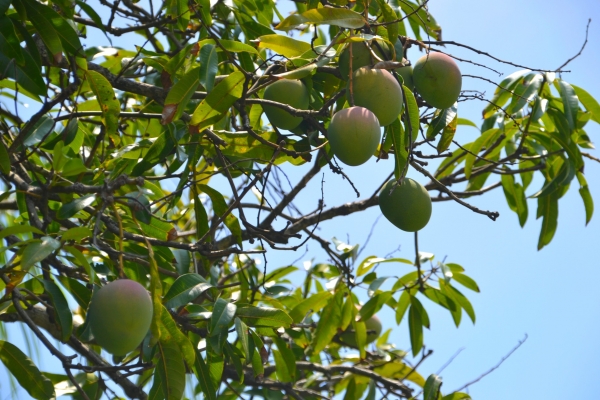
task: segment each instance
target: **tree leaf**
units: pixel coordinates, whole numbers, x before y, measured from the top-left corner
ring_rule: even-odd
[[[261,55],[255,48],[247,44],[239,42],[234,40],[220,39],[219,43],[226,51],[235,53],[242,52],[252,53],[257,55]],[[205,45],[214,45],[217,43],[212,39],[205,39],[198,42],[198,46],[203,49]],[[221,47],[217,47],[217,52],[222,51]]]
[[[427,379],[424,388],[424,400],[437,400],[440,393],[442,382],[441,378],[434,374],[431,374]]]
[[[430,123],[426,134],[426,138],[430,139],[436,136],[440,132],[441,132],[449,125],[454,121],[457,115],[457,108],[456,104],[451,107],[443,110],[437,110],[433,119]]]
[[[473,279],[466,275],[461,273],[455,272],[453,272],[453,276],[452,277],[454,280],[467,288],[476,292],[480,292],[480,290],[477,284]]]
[[[388,37],[393,49],[398,37],[399,27],[398,16],[391,6],[384,0],[376,0],[382,13],[384,21],[387,23],[386,27],[387,29]],[[396,60],[402,61],[403,55],[396,54]]]
[[[57,211],[56,216],[59,219],[67,219],[72,217],[80,211],[94,203],[96,199],[96,194],[90,194],[85,196],[78,198],[68,203],[62,205],[60,209]]]
[[[88,70],[85,71],[85,75],[95,96],[100,106],[103,115],[102,120],[109,136],[114,136],[117,134],[118,126],[118,118],[120,114],[120,104],[118,99],[116,98],[114,90],[109,81],[101,74],[95,71]]]
[[[513,174],[501,174],[501,181],[506,199],[510,209],[516,213],[521,227],[525,225],[528,215],[528,211],[524,188],[519,183],[515,183]]]
[[[195,353],[194,348],[187,336],[180,331],[168,310],[164,307],[161,314],[161,340],[174,342],[178,345],[184,360],[189,367],[195,366]]]
[[[0,47],[5,56],[10,59],[15,59],[16,63],[23,66],[25,63],[25,58],[21,47],[19,38],[18,38],[13,25],[10,19],[4,15],[0,13]]]
[[[81,43],[77,34],[71,25],[67,22],[68,21],[51,8],[36,1],[30,0],[22,0],[26,5],[29,14],[30,10],[35,9],[37,13],[38,13],[50,22],[59,38],[65,51],[70,55],[82,57],[85,57]]]
[[[443,397],[442,400],[471,400],[471,398],[469,394],[461,392],[454,392]]]
[[[19,383],[33,398],[41,400],[49,399],[54,397],[54,387],[51,381],[43,375],[30,359],[16,346],[4,340],[0,340],[0,359],[5,366],[17,380]]]
[[[76,0],[76,4],[81,7],[82,10],[86,12],[99,29],[103,31],[106,36],[106,31],[100,17],[96,12],[93,7],[92,7],[85,2],[80,0]]]
[[[217,398],[216,394],[217,390],[211,378],[209,369],[201,355],[200,351],[198,349],[194,349],[196,353],[194,371],[198,380],[201,389],[205,397],[209,400],[216,400]]]
[[[267,35],[259,36],[259,48],[264,49],[269,49],[279,54],[289,58],[297,57],[312,49],[311,48],[310,44],[306,42],[297,40],[286,36],[275,34],[271,34]]]
[[[205,193],[211,198],[212,203],[214,212],[221,218],[227,212],[228,208],[227,204],[222,194],[216,190],[206,185],[200,184],[196,186]],[[230,212],[224,219],[224,223],[234,236],[236,239],[237,243],[241,248],[242,244],[242,236],[241,229],[238,218]]]
[[[25,233],[34,233],[42,235],[44,234],[42,231],[32,226],[24,225],[15,225],[5,228],[0,231],[0,240],[1,240],[10,235],[17,235]]]
[[[439,140],[437,147],[438,154],[440,154],[444,151],[447,150],[450,145],[451,144],[455,134],[457,126],[457,117],[455,116],[449,124],[442,130],[442,134]]]
[[[33,25],[39,34],[41,39],[48,48],[54,61],[61,61],[63,48],[62,45],[61,40],[46,12],[45,13],[47,7],[33,0],[21,0],[20,2],[25,8],[27,12],[27,16],[31,21]]]
[[[163,110],[163,116],[161,123],[165,125],[173,121],[179,119],[197,88],[200,81],[201,68],[197,67],[190,70],[176,83],[170,89],[165,100],[165,107]],[[176,111],[166,116],[166,112],[169,110],[168,106],[174,106]]]
[[[243,321],[236,317],[234,321],[236,331],[238,338],[240,342],[245,355],[246,363],[250,362],[252,358],[251,348],[250,348],[248,332],[248,327]]]
[[[161,390],[165,400],[181,400],[185,389],[185,368],[182,355],[177,344],[172,341],[164,341],[160,340],[157,344],[158,359],[156,365],[154,376],[154,382],[150,392],[149,398],[154,398]]]
[[[409,309],[409,331],[412,350],[413,357],[416,357],[419,353],[423,345],[423,325],[421,317],[419,310],[412,304]],[[411,296],[411,301],[413,298]]]
[[[408,291],[404,290],[401,294],[397,303],[396,308],[396,313],[395,317],[397,325],[399,325],[403,318],[410,304],[410,297],[411,297]]]
[[[549,195],[542,197],[538,197],[538,214],[543,218],[538,243],[538,250],[541,250],[545,246],[550,243],[556,231],[558,220],[558,196],[555,192]]]
[[[575,91],[578,97],[579,101],[583,104],[587,111],[592,114],[592,120],[600,124],[600,105],[596,99],[583,89],[575,85],[571,85]]]
[[[273,350],[277,369],[277,375],[280,381],[285,382],[294,382],[296,379],[296,359],[293,351],[281,337],[274,337],[274,341],[277,346],[278,352],[277,350]],[[275,356],[275,351],[277,351],[278,356]]]
[[[319,312],[327,303],[327,302],[332,296],[330,292],[326,291],[322,291],[311,295],[299,303],[290,311],[289,315],[292,319],[294,323],[301,323],[308,313],[312,313]]]
[[[73,325],[72,315],[66,299],[60,288],[52,280],[42,279],[41,282],[42,282],[46,292],[49,296],[54,310],[54,314],[59,324],[61,332],[61,340],[66,343],[71,336]]]
[[[333,297],[331,297],[321,313],[320,318],[315,331],[311,345],[313,354],[317,354],[323,350],[332,340],[341,324],[342,320],[342,312],[345,289],[338,288]]]
[[[558,86],[564,108],[564,113],[566,117],[569,124],[571,130],[575,129],[575,125],[577,120],[577,115],[579,108],[579,100],[576,94],[574,88],[570,84],[565,81],[561,79],[557,79],[555,82]]]
[[[288,328],[293,322],[292,318],[284,311],[276,308],[258,307],[238,307],[237,310],[236,315],[249,326],[281,327]]]
[[[289,30],[303,24],[326,24],[351,29],[358,29],[363,27],[366,21],[361,14],[344,8],[331,8],[315,8],[307,11],[299,15],[297,14],[292,14],[275,27],[275,29],[282,30]]]
[[[203,277],[195,273],[189,273],[180,276],[172,285],[163,300],[166,308],[177,308],[190,302],[212,287]]]
[[[237,308],[235,304],[229,302],[221,298],[219,298],[214,304],[213,311],[211,319],[211,323],[210,336],[212,337],[216,336],[222,332],[227,332],[228,328],[230,324],[233,320],[236,313]]]
[[[586,180],[584,176],[581,172],[577,172],[577,176],[580,186],[579,192],[584,204],[586,215],[586,225],[589,223],[592,217],[594,209],[594,205],[592,197]]]
[[[200,131],[211,125],[221,119],[224,113],[241,97],[245,80],[245,76],[242,72],[236,71],[231,74],[217,85],[213,90],[196,108],[191,118],[190,125],[195,126]]]
[[[89,304],[91,300],[92,295],[92,291],[87,288],[77,280],[66,276],[62,276],[58,275],[56,277],[67,290],[72,297],[76,300],[78,304],[82,309],[87,310]]]
[[[218,58],[216,46],[212,44],[205,44],[200,51],[200,58],[201,66],[199,72],[199,81],[209,94],[213,90],[215,79],[218,69]]]
[[[29,244],[24,249],[21,260],[21,270],[28,270],[35,264],[43,260],[61,247],[60,241],[47,236],[42,236],[40,241],[37,241]]]

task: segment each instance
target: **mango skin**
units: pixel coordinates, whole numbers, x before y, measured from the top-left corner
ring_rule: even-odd
[[[411,232],[415,232],[420,230],[426,226],[430,219],[432,211],[432,204],[430,196],[426,189],[417,182],[409,178],[404,178],[402,184],[397,186],[390,195],[390,190],[394,184],[395,180],[390,180],[382,189],[379,196],[379,204],[382,214],[395,226],[404,231]]]
[[[139,346],[149,330],[153,313],[153,308],[151,298],[147,290],[140,283],[127,279],[120,279],[109,283],[94,293],[88,311],[88,318],[91,330],[98,344],[112,354],[116,356],[123,356],[132,351]]]
[[[299,80],[282,79],[268,86],[265,90],[263,98],[269,100],[289,105],[294,108],[304,110],[308,109],[310,97],[308,90],[304,84]],[[264,105],[263,109],[267,117],[273,126],[286,130],[294,129],[302,122],[302,118],[293,116],[284,110],[273,106]]]
[[[427,103],[436,108],[441,109],[445,109],[450,107],[458,100],[462,85],[462,76],[459,68],[452,58],[443,53],[431,52],[429,54],[422,57],[415,63],[413,70],[413,79],[416,90]]]
[[[382,329],[382,324],[380,319],[375,315],[374,315],[365,321],[366,328],[367,334],[366,343],[368,344],[374,341],[381,335]],[[340,335],[340,341],[344,343],[347,347],[357,348],[357,344],[354,330],[350,327]]]
[[[333,116],[328,129],[328,137],[331,149],[338,159],[347,165],[354,166],[360,165],[369,160],[376,150],[381,138],[381,129],[377,118],[372,112],[365,108],[361,107],[350,107],[339,111]]]
[[[401,112],[403,103],[402,90],[398,82],[391,73],[386,70],[380,69],[372,69],[369,67],[363,67],[356,70],[353,75],[352,86],[354,105],[366,108],[375,114],[381,126],[385,126],[390,124],[396,120]],[[350,83],[348,83],[346,95],[350,103]]]

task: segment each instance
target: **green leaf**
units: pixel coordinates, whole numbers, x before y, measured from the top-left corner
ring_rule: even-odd
[[[259,52],[253,47],[247,44],[243,43],[239,41],[233,40],[220,39],[219,43],[226,51],[235,53],[242,52],[251,53],[259,55]],[[205,45],[214,45],[217,43],[212,39],[205,39],[198,42],[198,46],[203,49]],[[222,51],[221,47],[216,47],[218,52]]]
[[[524,188],[519,183],[515,183],[514,176],[511,174],[501,174],[501,181],[506,199],[510,209],[518,215],[519,221],[521,228],[525,225],[528,215],[528,208]]]
[[[282,382],[294,382],[296,379],[296,360],[293,351],[287,345],[284,340],[279,337],[274,337],[274,341],[277,346],[278,350],[273,350],[273,354],[275,359],[277,378]]]
[[[27,271],[35,264],[43,260],[55,251],[59,249],[61,245],[60,241],[47,236],[43,236],[40,241],[37,241],[29,244],[24,249],[21,260],[21,269]]]
[[[441,378],[434,374],[431,374],[427,379],[424,388],[424,400],[437,400],[440,393],[442,382]]]
[[[568,83],[562,79],[558,79],[555,83],[555,85],[557,81],[559,90],[561,96],[564,109],[564,113],[567,118],[568,123],[571,130],[575,129],[575,125],[577,120],[577,115],[579,108],[579,100],[577,96],[573,87]]]
[[[600,124],[600,105],[596,99],[583,89],[575,85],[571,85],[575,91],[579,100],[584,106],[586,110],[592,114],[592,120]]]
[[[63,49],[60,36],[58,34],[49,18],[47,11],[48,7],[41,4],[33,0],[21,0],[20,3],[25,7],[28,17],[39,34],[42,40],[46,45],[50,51],[53,60],[60,61],[62,58],[62,53]]]
[[[2,229],[0,232],[0,240],[1,240],[10,235],[17,235],[25,233],[34,233],[42,235],[44,234],[42,231],[34,227],[26,225],[15,225]]]
[[[228,328],[236,313],[237,308],[235,304],[229,302],[221,298],[219,298],[214,304],[213,311],[211,319],[211,323],[210,336],[214,337],[223,332],[227,332]]]
[[[455,392],[451,394],[449,394],[447,395],[442,398],[442,400],[471,400],[471,398],[469,394],[460,392]]]
[[[540,250],[546,245],[550,243],[556,231],[558,220],[558,197],[556,193],[549,194],[551,195],[538,198],[538,215],[543,217],[541,230],[538,242],[538,250]]]
[[[96,194],[90,194],[85,196],[78,198],[68,203],[62,205],[61,208],[57,211],[56,216],[59,219],[67,219],[72,217],[80,211],[94,203],[96,199]]]
[[[342,322],[342,311],[344,300],[345,289],[338,288],[334,296],[330,298],[327,304],[321,313],[320,318],[311,343],[313,354],[317,354],[323,350],[331,342]]]
[[[55,122],[51,117],[44,115],[40,119],[33,127],[31,131],[24,140],[23,143],[24,146],[33,146],[38,144],[47,138],[48,136],[53,130],[55,126]]]
[[[310,44],[306,42],[297,40],[286,36],[275,34],[271,34],[267,35],[259,36],[259,48],[266,48],[286,57],[290,58],[297,57],[312,49],[311,48]]]
[[[237,335],[242,347],[246,361],[246,363],[250,362],[252,358],[252,354],[250,346],[248,332],[248,328],[246,324],[240,319],[236,317],[234,321],[236,331]]]
[[[212,287],[203,277],[195,273],[189,273],[180,276],[172,285],[163,300],[166,308],[177,308],[190,302]]]
[[[31,8],[35,8],[42,15],[49,20],[60,40],[65,51],[70,55],[82,57],[85,57],[81,43],[77,34],[73,27],[67,22],[68,21],[51,8],[36,1],[28,0],[24,0]]]
[[[476,318],[474,310],[470,302],[460,291],[449,284],[447,284],[444,282],[440,282],[440,289],[444,288],[443,292],[450,297],[463,308],[474,324],[476,322]]]
[[[360,312],[361,320],[366,321],[381,309],[388,301],[392,295],[392,291],[388,291],[379,293],[374,296],[370,299],[361,307]]]
[[[216,190],[206,185],[200,184],[196,186],[210,197],[213,205],[213,210],[220,218],[228,211],[228,207],[222,194]],[[224,218],[224,223],[236,239],[237,243],[241,248],[242,244],[242,235],[239,220],[231,212]]]
[[[404,290],[401,294],[399,298],[398,302],[396,306],[396,313],[395,317],[397,325],[399,325],[403,318],[410,304],[410,300],[411,296],[407,290]]]
[[[579,192],[584,204],[586,215],[586,226],[590,221],[593,215],[594,207],[593,200],[586,180],[584,176],[581,172],[577,172],[577,176],[580,186]]]
[[[71,240],[73,240],[77,242],[81,242],[81,240],[87,237],[92,237],[92,232],[90,228],[83,226],[77,227],[71,228],[64,232],[61,237],[61,241],[64,242]]]
[[[342,28],[355,29],[362,28],[366,22],[362,15],[353,11],[343,8],[331,8],[317,8],[309,10],[299,15],[297,14],[292,14],[281,22],[275,29],[282,30],[289,30],[303,24],[324,24],[342,27]]]
[[[387,23],[386,28],[387,28],[388,38],[391,43],[393,47],[398,39],[399,26],[398,17],[392,7],[384,0],[376,0],[382,13],[384,21]],[[396,54],[396,59],[401,61],[402,55]]]
[[[200,81],[201,68],[197,67],[189,71],[170,89],[165,101],[165,106],[163,110],[161,123],[164,125],[180,118],[191,98],[197,88]]]
[[[407,141],[405,139],[399,119],[397,119],[392,123],[385,127],[385,132],[386,138],[390,137],[394,146],[394,172],[396,179],[399,179],[408,161]]]
[[[427,130],[426,137],[430,139],[436,136],[440,132],[441,132],[449,125],[453,122],[457,115],[457,108],[456,104],[451,107],[446,109],[441,110],[437,110],[433,119],[430,123]]]
[[[191,118],[190,125],[196,126],[199,132],[221,119],[222,117],[233,104],[236,101],[241,97],[245,80],[245,76],[242,72],[236,71],[231,74],[217,85],[213,90],[196,108]]]
[[[542,74],[532,73],[525,77],[521,83],[517,84],[510,105],[506,108],[507,113],[512,114],[516,113],[522,109],[525,105],[537,97],[539,90],[544,78],[543,78]]]
[[[92,20],[97,26],[100,30],[102,30],[105,34],[106,36],[106,31],[100,17],[96,12],[93,7],[92,7],[85,2],[80,0],[76,0],[76,4],[81,7],[82,10],[85,11]]]
[[[413,356],[416,357],[419,353],[423,345],[423,326],[421,316],[419,310],[412,304],[409,309],[409,331],[412,350]],[[413,299],[411,296],[411,300]]]
[[[46,292],[49,296],[54,310],[54,314],[59,324],[61,332],[61,341],[66,343],[71,336],[73,325],[72,315],[66,299],[64,295],[60,289],[53,281],[44,279],[42,281]]]
[[[160,391],[166,400],[181,400],[185,389],[185,368],[182,355],[178,345],[172,341],[164,341],[160,340],[157,344],[158,359],[156,365],[154,376],[154,382],[148,398],[155,398]]]
[[[457,126],[457,116],[442,130],[442,134],[439,140],[437,147],[438,154],[440,154],[444,151],[447,150],[450,145],[451,144],[455,134]]]
[[[167,341],[174,342],[178,345],[184,360],[189,367],[195,366],[195,353],[194,348],[187,336],[180,331],[168,310],[164,307],[161,314],[161,341]]]
[[[30,359],[16,346],[6,341],[0,340],[0,360],[16,379],[19,383],[33,398],[42,400],[49,399],[54,397],[54,387],[51,381],[43,375]]]
[[[109,136],[114,136],[117,134],[118,126],[118,120],[120,113],[120,104],[110,83],[104,76],[97,72],[89,70],[85,71],[85,75],[93,92],[94,93],[99,104],[103,115],[102,120]]]
[[[299,303],[290,311],[289,315],[292,319],[294,323],[301,323],[308,313],[312,313],[319,312],[327,303],[327,302],[332,296],[330,292],[326,291],[322,291],[311,295],[307,298]]]
[[[467,288],[476,292],[480,292],[480,290],[477,284],[473,279],[468,276],[461,273],[455,272],[453,272],[452,280],[453,279],[459,283]]]
[[[78,304],[82,309],[87,310],[89,304],[91,300],[92,291],[75,279],[64,276],[55,276],[67,290],[72,297],[76,300]]]
[[[418,137],[420,124],[419,119],[419,109],[417,105],[415,97],[410,89],[403,85],[402,88],[404,96],[405,104],[405,111],[410,122],[411,132],[411,138],[414,143]],[[405,124],[407,128],[408,133],[408,124]]]
[[[200,58],[201,66],[199,72],[199,78],[200,82],[209,93],[213,90],[215,79],[218,69],[218,60],[217,49],[215,45],[211,44],[205,44],[200,51]]]
[[[292,318],[284,311],[276,308],[258,307],[238,307],[237,309],[236,316],[243,320],[246,324],[250,326],[281,327],[288,328],[293,322]]]
[[[201,355],[200,351],[197,349],[195,349],[195,354],[196,352],[194,371],[198,380],[201,389],[204,394],[205,398],[209,400],[216,400],[217,398],[216,394],[217,390],[211,378],[209,369]]]
[[[470,147],[469,152],[465,158],[465,165],[464,169],[466,178],[470,178],[471,172],[477,158],[478,153],[484,148],[485,148],[494,142],[498,136],[502,134],[501,130],[497,128],[493,128],[485,131],[476,140]]]
[[[10,19],[4,15],[0,13],[0,47],[5,56],[10,59],[15,59],[16,63],[23,66],[25,63],[25,58],[22,49],[20,45],[20,41],[14,29],[14,27]]]

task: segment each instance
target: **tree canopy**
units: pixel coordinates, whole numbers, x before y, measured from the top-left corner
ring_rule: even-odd
[[[467,296],[480,288],[459,263],[436,259],[418,249],[419,228],[394,222],[399,201],[392,193],[410,183],[407,171],[418,173],[432,202],[449,201],[495,221],[499,212],[473,206],[468,198],[501,189],[522,227],[529,217],[528,198],[537,199],[536,218],[542,219],[538,250],[550,243],[557,229],[559,200],[573,187],[580,193],[588,224],[594,209],[584,170],[592,143],[585,130],[587,122],[600,123],[600,104],[583,88],[567,83],[560,74],[572,59],[557,69],[535,69],[441,37],[443,31],[422,0],[293,1],[294,12],[284,16],[272,0],[133,2],[129,0],[70,1],[0,0],[0,240],[0,322],[24,324],[38,343],[58,359],[64,370],[42,372],[16,344],[0,339],[0,359],[21,387],[38,400],[65,394],[77,399],[115,398],[181,399],[185,393],[213,400],[256,396],[267,399],[374,398],[471,399],[467,393],[445,391],[439,377],[420,366],[429,353],[423,347],[425,328],[431,327],[428,307],[446,308],[457,327],[466,318],[474,323],[477,315]],[[357,245],[319,236],[318,224],[379,206],[381,196],[383,213],[396,225],[414,232],[414,259],[362,256]],[[516,69],[497,84],[491,99],[464,86],[448,108],[434,108],[440,88],[429,93],[410,68],[442,58],[442,70],[451,62],[493,68],[451,55],[453,47],[461,47]],[[360,146],[345,133],[364,123],[364,114],[337,130],[330,127],[337,112],[374,101],[386,109],[374,119],[381,134],[365,155],[389,166],[389,175],[372,177],[381,184],[376,192],[363,197],[346,174]],[[123,309],[109,308],[89,317],[100,290],[124,278],[138,283],[149,292],[149,327],[142,342],[122,354],[97,336],[110,332],[127,335],[121,326],[140,317],[125,312],[137,302],[134,288]],[[358,196],[340,205],[327,206],[322,191],[311,193],[313,204],[298,204],[298,199],[325,170],[341,176]],[[274,265],[268,262],[271,251],[300,251],[309,240],[323,249],[326,259],[304,264]],[[383,308],[392,309],[398,326],[410,337],[411,349],[403,350],[393,344],[376,315]],[[371,101],[376,85],[352,73],[361,62],[367,72],[391,77],[384,94]],[[458,115],[460,102],[483,101],[481,126]],[[382,276],[376,266],[395,262],[411,267],[405,276]],[[454,138],[459,125],[478,129],[477,139],[467,144]],[[104,330],[92,327],[99,313],[120,316],[114,327],[103,318]],[[398,85],[398,110],[388,111],[393,85]],[[109,48],[97,46],[91,38],[102,34],[114,45]],[[411,46],[422,52],[422,60],[404,58]],[[544,182],[540,189],[531,186],[534,176]],[[290,170],[304,173],[296,181]],[[391,111],[391,122],[379,125]]]

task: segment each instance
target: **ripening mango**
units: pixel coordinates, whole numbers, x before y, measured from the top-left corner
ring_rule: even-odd
[[[153,312],[152,302],[148,292],[140,283],[127,279],[120,279],[109,283],[95,292],[91,300],[88,312],[88,318],[91,330],[97,343],[113,355],[122,356],[132,351],[139,346],[149,330]]]

